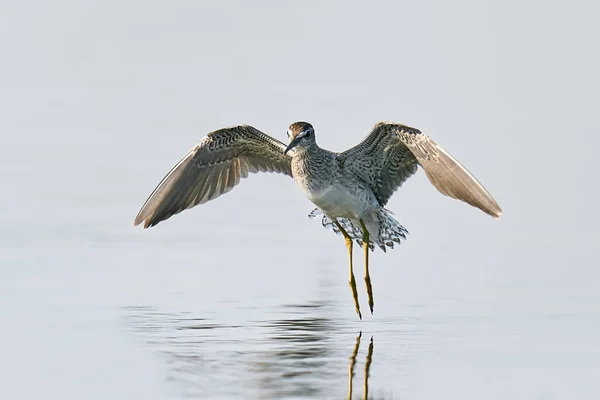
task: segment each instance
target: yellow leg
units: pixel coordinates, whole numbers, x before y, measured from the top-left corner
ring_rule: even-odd
[[[369,233],[367,229],[362,220],[360,222],[363,232],[363,238],[364,260],[364,276],[368,297],[368,301],[371,313],[372,315],[373,313],[374,302],[373,297],[372,286],[369,271],[369,244],[370,238]]]
[[[363,390],[363,399],[366,400],[368,399],[368,383],[370,368],[372,362],[373,346],[374,348],[373,341],[373,337],[371,337],[371,338],[367,353],[365,365],[364,381]]]
[[[356,343],[352,354],[350,358],[350,362],[348,376],[349,381],[348,394],[347,399],[350,400],[352,399],[353,390],[353,386],[354,368],[356,363],[356,359],[358,352],[360,344],[360,340],[362,335],[362,330],[357,337],[356,339]]]
[[[353,243],[351,238],[348,234],[336,220],[334,220],[336,225],[345,238],[346,246],[348,250],[349,260],[349,283],[352,291],[355,309],[361,320],[362,318],[358,298],[356,283],[353,271],[352,255]]]

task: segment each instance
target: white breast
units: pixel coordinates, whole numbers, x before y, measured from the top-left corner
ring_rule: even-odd
[[[364,199],[359,198],[350,193],[342,187],[333,185],[325,189],[318,191],[307,192],[307,197],[318,207],[329,216],[334,218],[341,217],[360,219],[366,210],[372,207]]]

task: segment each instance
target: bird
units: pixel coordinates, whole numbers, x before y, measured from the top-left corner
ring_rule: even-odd
[[[309,122],[299,121],[291,124],[287,131],[288,145],[249,125],[237,125],[216,130],[207,134],[170,170],[151,193],[134,220],[134,227],[142,223],[145,230],[185,210],[213,200],[230,191],[252,173],[271,172],[291,176],[305,195],[317,207],[308,215],[314,219],[322,214],[322,224],[344,237],[349,259],[349,281],[356,313],[362,319],[353,267],[353,243],[357,241],[364,251],[364,278],[371,315],[374,308],[373,290],[369,270],[369,252],[377,246],[384,251],[405,239],[408,232],[395,218],[393,213],[385,207],[398,188],[421,167],[431,183],[441,194],[464,202],[497,219],[503,214],[500,206],[487,190],[463,165],[428,136],[417,129],[403,124],[384,121],[376,123],[364,139],[352,148],[342,152],[327,151],[317,144],[314,127]]]

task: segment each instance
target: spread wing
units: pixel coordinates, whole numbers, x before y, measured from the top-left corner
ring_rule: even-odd
[[[345,167],[369,184],[382,205],[386,204],[391,196],[404,181],[416,172],[418,164],[422,167],[429,180],[442,194],[465,202],[496,218],[500,217],[502,210],[489,193],[465,167],[430,138],[416,129],[401,124],[381,122],[376,124],[372,130],[363,141],[354,147],[339,155]]]
[[[261,172],[272,172],[283,173],[291,176],[291,156],[283,154],[286,145],[248,125],[241,125],[211,132],[190,150],[184,158],[171,169],[148,198],[135,219],[134,226],[144,222],[144,228],[153,226],[184,210],[214,199],[229,191],[250,173]]]

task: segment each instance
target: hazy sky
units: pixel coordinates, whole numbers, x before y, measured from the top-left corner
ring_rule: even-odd
[[[483,265],[490,278],[511,284],[516,280],[546,282],[555,294],[571,293],[554,306],[580,308],[572,293],[580,294],[594,310],[600,309],[596,292],[598,279],[599,195],[595,154],[599,145],[600,71],[598,8],[590,1],[424,1],[412,2],[302,1],[61,1],[0,2],[0,167],[3,184],[0,259],[6,276],[40,262],[68,264],[81,257],[96,257],[89,236],[100,242],[123,239],[153,243],[167,237],[193,240],[222,240],[227,226],[249,235],[253,224],[281,232],[280,252],[306,239],[307,251],[330,234],[305,218],[313,207],[289,178],[269,175],[251,177],[229,194],[208,205],[188,211],[145,233],[131,225],[144,200],[167,171],[206,133],[224,126],[246,123],[285,141],[288,124],[303,119],[313,123],[320,146],[341,151],[359,142],[379,119],[400,122],[423,130],[468,167],[498,201],[505,214],[497,221],[466,205],[439,195],[421,172],[411,178],[387,205],[411,234],[401,259],[439,277],[438,289],[459,278],[444,263],[464,263],[472,273]],[[397,258],[374,255],[382,270],[397,265]],[[346,261],[342,242],[330,257]],[[65,249],[58,257],[49,247]],[[514,299],[527,307],[528,298]]]
[[[101,185],[93,175],[106,172],[131,178],[119,193],[101,193],[116,213],[129,221],[160,178],[196,141],[213,129],[246,122],[284,141],[287,126],[295,120],[308,120],[315,126],[320,146],[340,151],[358,142],[379,119],[410,124],[429,134],[467,166],[483,182],[505,210],[501,221],[493,221],[457,202],[439,196],[419,172],[388,205],[411,231],[460,230],[465,240],[505,246],[529,262],[548,258],[557,263],[593,257],[598,236],[597,187],[591,155],[598,143],[598,125],[594,119],[600,91],[595,13],[583,2],[352,2],[221,1],[217,2],[97,1],[3,2],[0,6],[0,44],[2,48],[0,105],[3,110],[0,127],[5,143],[1,151],[5,182],[5,218],[18,222],[20,213],[82,218],[72,206],[99,194]],[[288,206],[303,215],[311,208],[291,182],[282,188]],[[286,184],[284,178],[253,178],[255,185]],[[79,187],[80,199],[65,195],[65,188]],[[220,199],[214,210],[225,211],[229,200]],[[252,193],[246,182],[236,192]],[[197,211],[185,217],[202,219]]]

